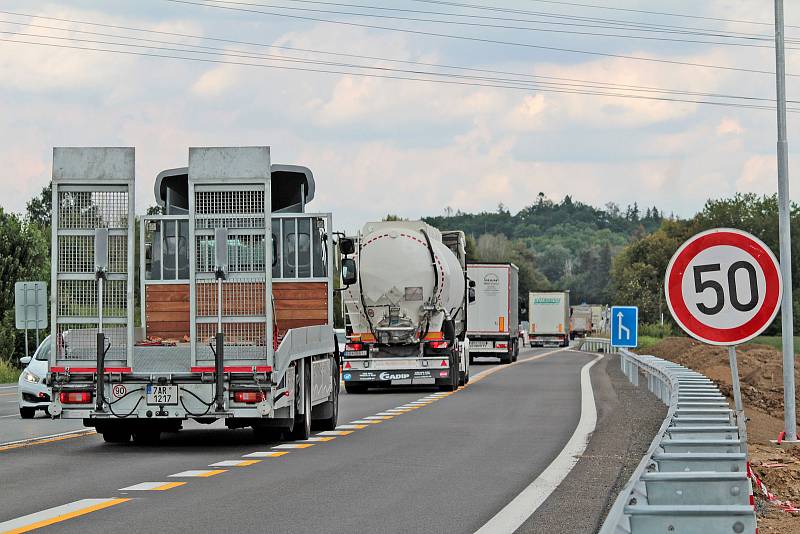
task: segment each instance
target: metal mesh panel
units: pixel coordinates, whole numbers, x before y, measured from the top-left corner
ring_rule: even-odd
[[[228,237],[228,271],[234,273],[265,272],[265,236],[249,234],[235,234]],[[196,266],[197,272],[213,272],[215,265],[215,243],[214,236],[201,235],[196,237]]]
[[[264,227],[265,195],[263,190],[235,190],[231,191],[195,191],[195,206],[196,228],[203,229],[220,227],[235,228],[257,228]]]
[[[263,321],[258,323],[223,323],[223,330],[225,337],[225,360],[249,360],[265,358],[267,353],[266,325]],[[197,349],[197,360],[213,360],[214,356],[211,346],[215,344],[216,324],[202,323],[197,325],[198,344]]]
[[[228,280],[223,283],[222,300],[222,316],[227,317],[258,316],[265,316],[265,280],[263,276],[244,280]],[[217,281],[199,281],[196,286],[197,290],[197,317],[217,317]]]
[[[95,362],[97,357],[96,338],[98,331],[97,324],[59,324],[57,330],[57,341],[58,359]],[[110,347],[105,357],[106,361],[126,361],[126,347],[127,335],[125,326],[118,327],[104,327],[104,333],[107,339],[106,344],[110,343]]]
[[[58,195],[58,229],[81,229],[92,230],[96,228],[127,228],[128,222],[128,193],[124,191],[60,191]]]
[[[121,235],[113,235],[109,237],[108,246],[109,259],[108,272],[111,273],[127,273],[127,236]]]
[[[58,317],[84,317],[89,318],[96,317],[98,309],[97,302],[97,282],[93,280],[58,280]],[[103,307],[103,314],[105,318],[125,318],[127,314],[127,296],[126,292],[127,280],[109,280],[104,282]]]
[[[58,271],[64,273],[92,273],[94,270],[94,237],[91,235],[62,235],[58,237]]]

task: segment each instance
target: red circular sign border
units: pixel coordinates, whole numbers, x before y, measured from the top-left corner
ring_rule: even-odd
[[[670,261],[665,276],[665,292],[668,306],[673,317],[682,329],[695,338],[706,343],[717,345],[736,345],[747,341],[757,336],[772,322],[780,307],[782,292],[782,282],[778,262],[771,250],[759,239],[744,231],[726,228],[722,228],[702,232],[687,240],[676,252]],[[767,282],[767,291],[761,308],[749,321],[737,327],[726,329],[717,329],[704,324],[690,313],[682,297],[682,280],[688,263],[701,252],[711,247],[727,245],[742,249],[752,256],[761,267]]]

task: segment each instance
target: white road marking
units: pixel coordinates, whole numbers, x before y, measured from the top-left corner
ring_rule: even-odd
[[[61,433],[42,436],[20,440],[0,443],[0,447],[20,444],[55,438],[77,434],[84,434],[88,435],[96,432],[94,430],[80,429],[77,430]]]
[[[10,415],[6,415],[0,416],[0,419],[10,418],[17,417],[19,418],[20,416],[17,414],[12,414]]]
[[[145,482],[117,490],[119,491],[161,491],[174,488],[187,483],[184,482]]]
[[[10,385],[8,386],[0,386],[0,390],[11,389],[16,389],[19,387],[16,385]]]
[[[274,449],[303,449],[311,447],[315,444],[312,443],[286,443],[278,445],[271,447]]]
[[[323,431],[318,433],[317,435],[320,436],[344,436],[348,435],[352,433],[352,431],[348,430],[335,430],[331,431]]]
[[[342,425],[339,425],[335,428],[338,430],[357,430],[363,428],[364,426],[360,424],[346,424]]]
[[[31,514],[0,523],[0,532],[19,531],[25,531],[50,525],[77,516],[127,501],[129,499],[103,498],[97,498],[95,499],[84,499]]]
[[[476,532],[476,534],[502,534],[515,532],[541,505],[569,474],[586,448],[591,434],[596,428],[597,414],[590,374],[591,367],[604,356],[599,354],[597,357],[583,366],[580,371],[581,387],[581,415],[577,426],[570,439],[558,455],[538,477],[515,498]]]
[[[243,458],[255,458],[276,457],[282,456],[289,453],[285,452],[273,451],[258,451],[249,454],[243,455]]]
[[[227,460],[218,462],[209,465],[209,467],[243,467],[255,464],[260,462],[260,460]]]
[[[379,421],[373,420],[356,420],[351,422],[351,423],[356,424],[378,424],[382,422],[383,421],[377,420]]]
[[[208,477],[225,472],[224,470],[189,470],[181,472],[174,474],[168,476],[171,478],[194,477]]]

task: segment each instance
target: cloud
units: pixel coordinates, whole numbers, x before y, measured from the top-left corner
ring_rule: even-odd
[[[722,136],[729,135],[742,135],[745,131],[744,129],[737,120],[732,118],[727,117],[722,119],[717,127],[716,131],[718,135]]]

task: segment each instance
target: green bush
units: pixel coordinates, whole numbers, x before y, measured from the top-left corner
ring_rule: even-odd
[[[0,359],[0,384],[5,383],[16,383],[21,373],[21,369],[6,361]]]
[[[645,337],[660,338],[673,336],[677,334],[676,329],[669,323],[660,324],[658,323],[646,323],[639,326],[639,338]]]

